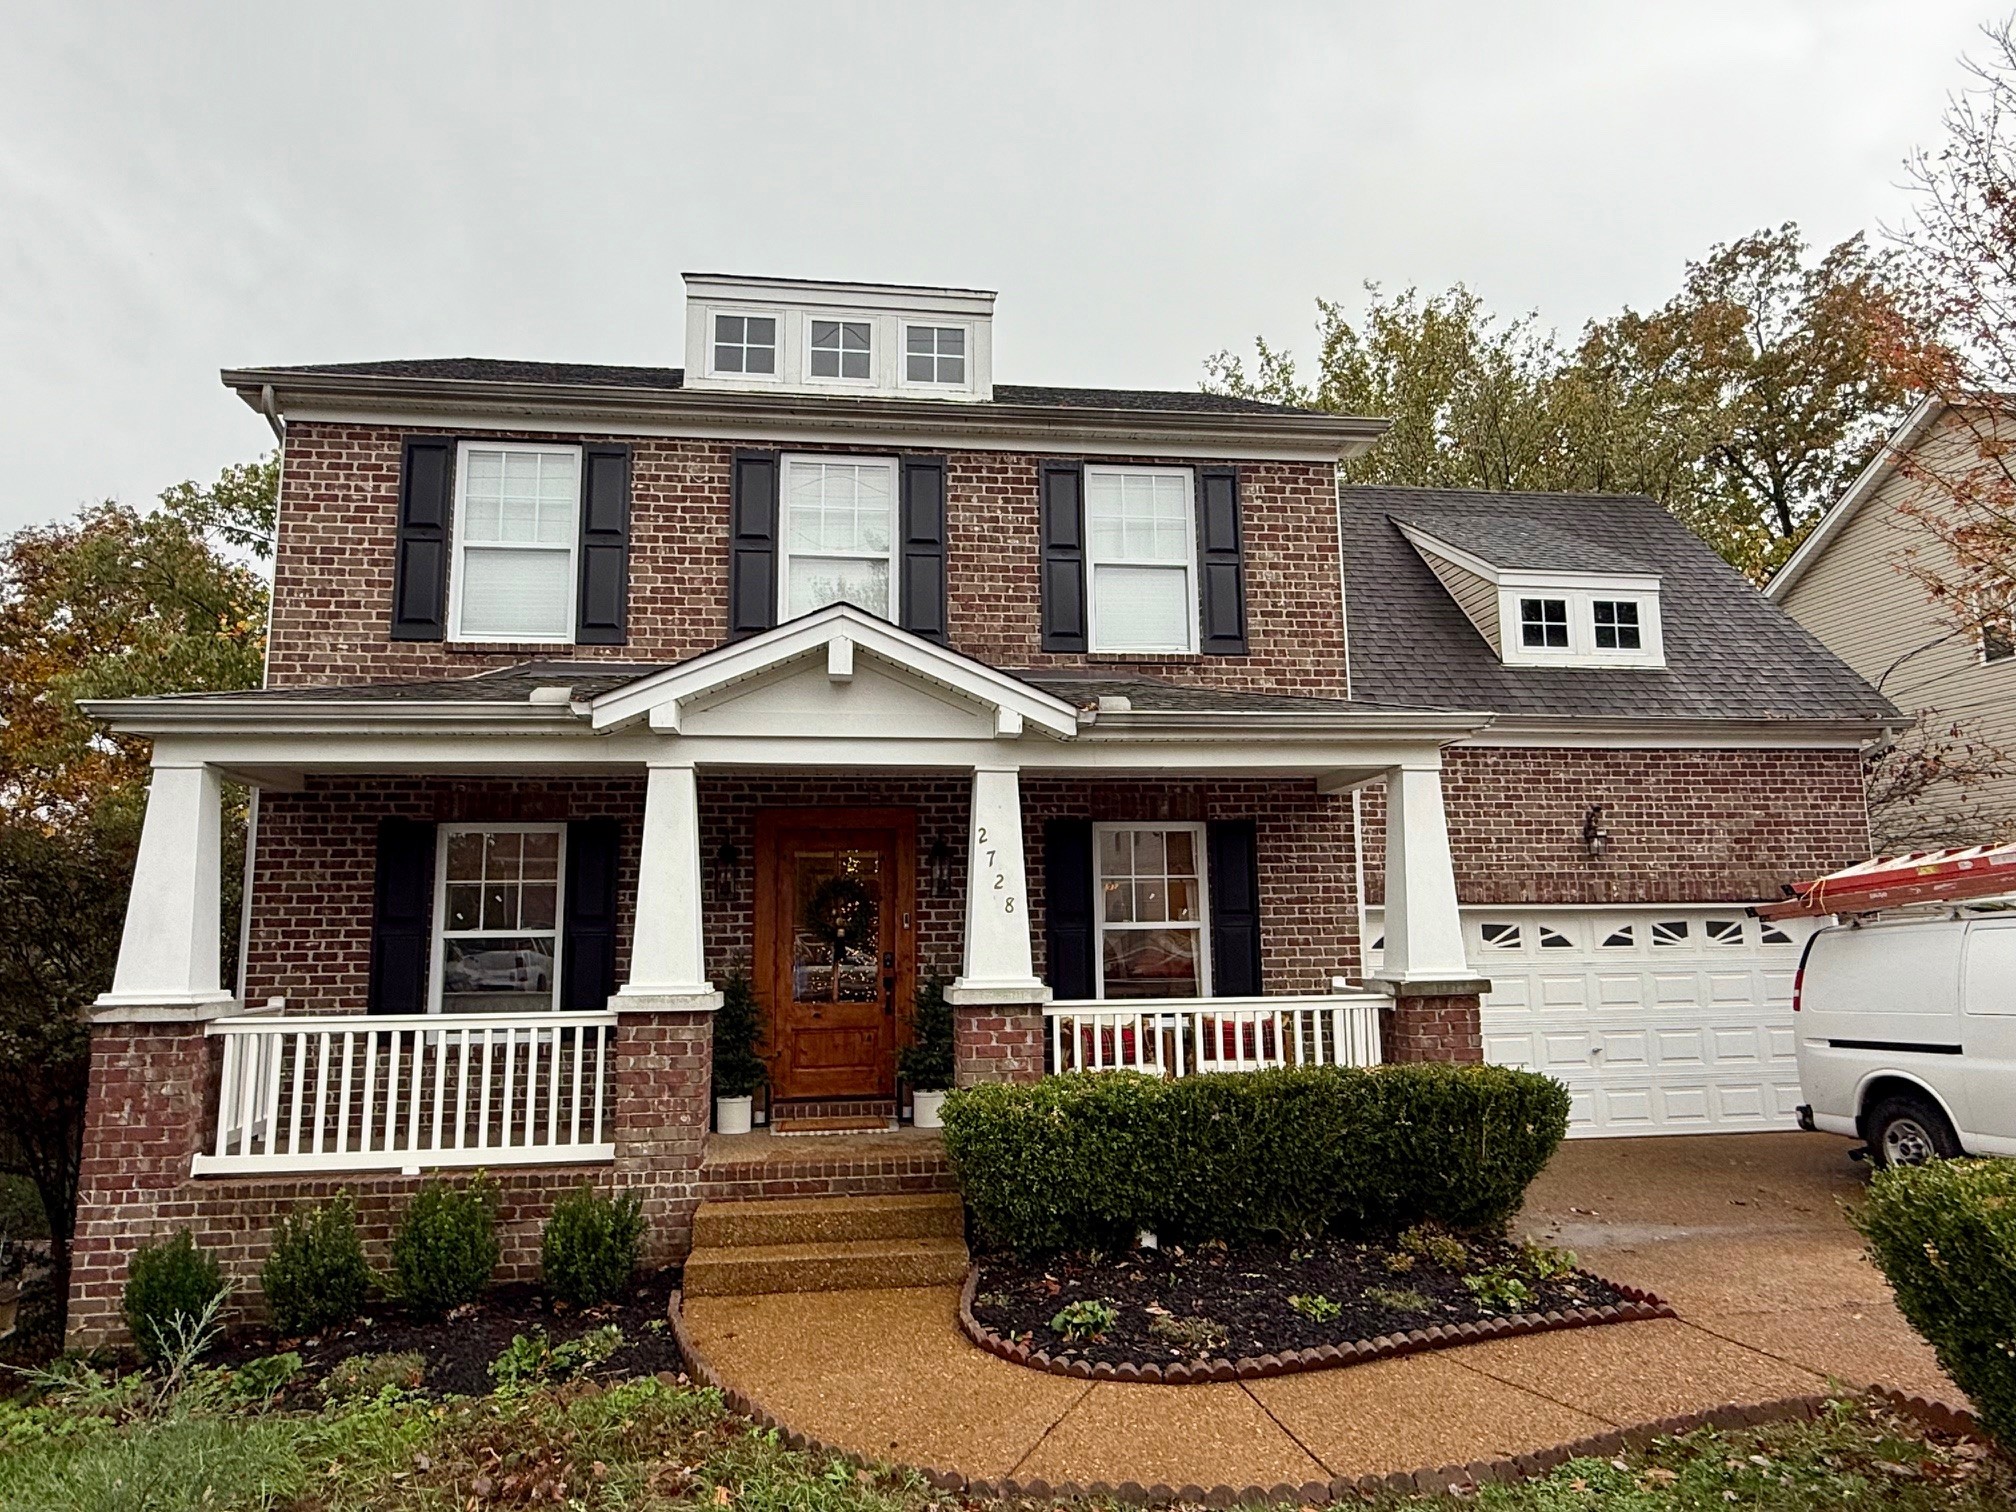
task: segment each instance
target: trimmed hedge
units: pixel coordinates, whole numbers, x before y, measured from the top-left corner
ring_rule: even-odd
[[[551,1293],[574,1307],[594,1307],[621,1294],[634,1271],[646,1229],[641,1195],[634,1191],[613,1198],[601,1195],[586,1183],[557,1201],[542,1233],[542,1275]]]
[[[1196,1076],[1173,1081],[1120,1072],[1071,1074],[1031,1084],[988,1084],[952,1093],[944,1109],[944,1145],[983,1237],[1024,1252],[1131,1246],[1141,1228],[1177,1242],[1382,1232],[1429,1220],[1463,1231],[1502,1227],[1565,1133],[1570,1098],[1562,1084],[1540,1074],[1500,1067],[1420,1064],[1367,1068],[1306,1068]]]
[[[261,1270],[261,1284],[277,1329],[285,1337],[300,1337],[349,1323],[360,1314],[371,1279],[355,1217],[354,1203],[346,1191],[321,1206],[298,1208],[275,1225],[271,1250]]]
[[[481,1170],[466,1187],[457,1188],[437,1179],[425,1183],[412,1199],[394,1235],[391,1248],[394,1291],[415,1315],[434,1319],[479,1297],[489,1284],[501,1254],[495,1234],[498,1188]]]
[[[212,1302],[225,1293],[226,1287],[217,1261],[197,1246],[191,1233],[185,1228],[164,1241],[137,1249],[131,1258],[121,1306],[134,1344],[146,1360],[155,1363],[184,1344],[195,1342],[194,1329]]]
[[[2016,1455],[2016,1160],[1938,1161],[1915,1167],[1894,1167],[1875,1174],[1866,1205],[1852,1216],[1908,1321],[1933,1346],[1940,1364],[1974,1403],[1980,1423],[2005,1451]]]

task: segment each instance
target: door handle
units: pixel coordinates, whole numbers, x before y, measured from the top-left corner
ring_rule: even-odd
[[[893,975],[884,978],[883,986],[884,990],[885,1016],[893,1017],[896,979]]]

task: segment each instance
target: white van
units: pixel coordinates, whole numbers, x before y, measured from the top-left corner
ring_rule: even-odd
[[[1861,1137],[1879,1166],[1961,1155],[2016,1155],[2016,913],[1966,917],[1940,916],[1859,922],[1817,931],[1807,942],[1794,988],[1796,1051],[1805,1104],[1797,1110],[1802,1127]]]

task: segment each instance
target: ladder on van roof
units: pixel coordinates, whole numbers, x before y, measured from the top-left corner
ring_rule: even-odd
[[[1908,905],[1965,903],[2016,894],[2016,843],[1919,852],[1875,858],[1807,882],[1791,884],[1789,897],[1750,910],[1760,918],[1771,919],[1871,912]]]

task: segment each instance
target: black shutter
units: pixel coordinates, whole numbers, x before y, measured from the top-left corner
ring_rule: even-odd
[[[1247,654],[1243,578],[1242,539],[1237,471],[1231,468],[1205,468],[1198,471],[1198,529],[1201,623],[1200,650],[1206,654]]]
[[[625,643],[630,494],[630,452],[627,446],[612,444],[584,445],[579,542],[580,552],[576,639],[579,644],[619,645]]]
[[[430,918],[434,887],[435,825],[396,817],[380,821],[377,837],[373,936],[368,996],[369,1012],[384,1014],[417,1014],[427,1011],[427,983],[431,949]]]
[[[399,493],[391,638],[399,640],[441,640],[445,638],[449,539],[455,445],[453,438],[407,438],[404,448]]]
[[[1210,995],[1218,997],[1260,996],[1261,990],[1261,958],[1256,825],[1251,819],[1209,822],[1207,836],[1212,972]]]
[[[1093,832],[1090,820],[1053,818],[1045,825],[1045,897],[1048,982],[1054,998],[1061,1000],[1086,1000],[1096,996],[1094,907]]]
[[[901,481],[901,561],[900,622],[902,629],[941,643],[947,639],[946,543],[946,461],[943,457],[903,459]]]
[[[561,1008],[565,1011],[604,1011],[616,987],[616,910],[619,833],[616,819],[596,818],[568,823],[561,973]]]
[[[780,457],[774,452],[737,452],[732,461],[729,584],[729,639],[742,638],[771,628],[777,623],[777,543]]]
[[[1040,519],[1042,650],[1050,652],[1086,652],[1088,648],[1086,625],[1086,566],[1084,545],[1083,474],[1079,463],[1046,461],[1040,464]]]

